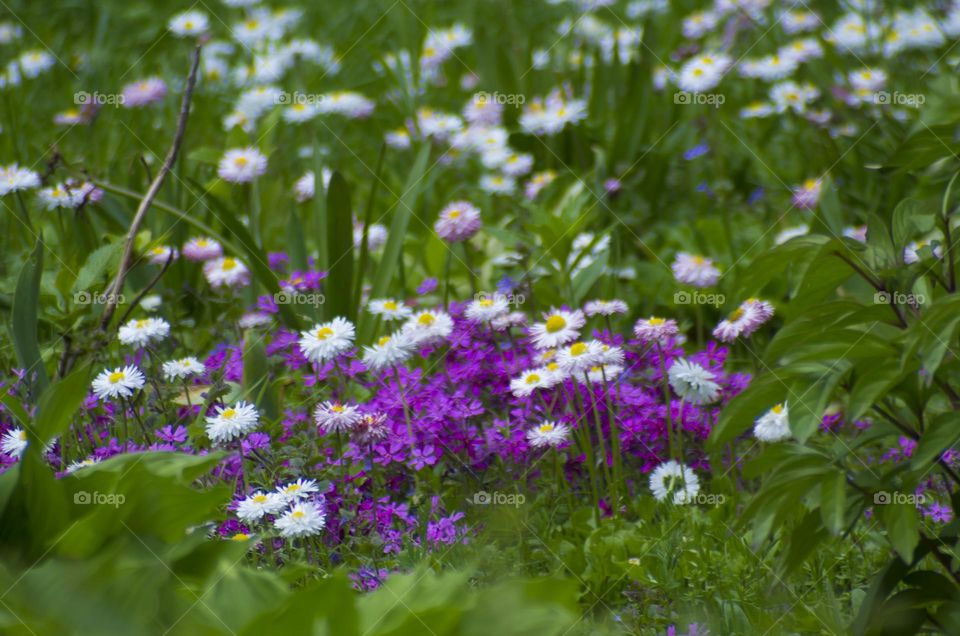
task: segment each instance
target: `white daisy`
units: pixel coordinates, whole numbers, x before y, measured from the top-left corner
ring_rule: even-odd
[[[267,158],[255,147],[229,149],[220,161],[218,167],[218,175],[225,181],[232,183],[247,183],[264,174],[267,168]]]
[[[544,421],[539,425],[527,431],[526,438],[529,444],[534,448],[551,447],[556,448],[568,439],[570,433],[570,429],[566,424],[550,421]]]
[[[0,449],[7,455],[13,457],[20,458],[27,447],[28,440],[26,430],[19,428],[11,428],[5,433],[0,441]]]
[[[164,375],[168,381],[182,379],[205,372],[205,366],[195,357],[190,356],[176,360],[168,361],[163,364],[162,368]]]
[[[67,466],[65,472],[68,474],[72,474],[79,470],[98,464],[101,460],[96,457],[91,457],[82,460],[78,460],[71,463]]]
[[[215,415],[206,417],[206,432],[212,441],[218,444],[227,443],[256,428],[259,420],[259,414],[254,406],[244,401],[240,401],[231,407],[216,407]]]
[[[677,359],[668,370],[668,377],[670,385],[683,400],[695,404],[703,404],[715,401],[719,394],[720,386],[715,382],[713,373],[696,363],[683,359]]]
[[[325,526],[325,516],[318,506],[311,502],[299,502],[275,521],[274,526],[283,538],[293,538],[313,536],[319,534]]]
[[[278,488],[277,493],[283,497],[288,503],[298,501],[308,497],[312,494],[319,492],[319,488],[315,480],[299,478],[295,481]]]
[[[40,176],[35,172],[28,169],[19,167],[16,163],[0,168],[0,197],[9,193],[38,188],[40,185]]]
[[[205,13],[198,11],[192,11],[188,10],[177,14],[170,19],[168,26],[169,30],[176,36],[181,37],[197,36],[207,31],[208,27],[208,18]]]
[[[158,318],[148,318],[146,319],[132,320],[119,328],[118,333],[118,338],[121,343],[125,345],[131,345],[141,348],[154,341],[161,341],[169,335],[170,325],[165,320]]]
[[[203,269],[204,275],[211,287],[244,287],[250,282],[250,273],[246,265],[236,257],[222,257],[205,262]]]
[[[692,469],[673,460],[661,464],[650,473],[649,484],[652,492],[657,501],[664,501],[671,496],[673,504],[684,504],[693,500],[700,491],[699,479]]]
[[[584,312],[586,316],[590,317],[598,315],[605,316],[609,316],[619,314],[624,314],[628,312],[628,306],[624,301],[617,299],[608,301],[604,300],[596,300],[587,302],[584,307]]]
[[[378,371],[398,364],[408,359],[413,351],[413,344],[402,330],[390,336],[381,337],[373,346],[364,347],[363,362],[371,371]]]
[[[483,323],[487,323],[509,311],[509,303],[506,297],[498,294],[491,296],[484,296],[470,302],[465,311],[465,317],[472,322]]]
[[[372,314],[381,317],[384,321],[404,320],[411,316],[413,310],[404,304],[393,299],[375,299],[368,302],[368,310]]]
[[[555,348],[577,339],[580,334],[580,329],[585,323],[584,313],[580,310],[570,311],[552,309],[544,315],[544,322],[533,324],[530,328],[530,336],[536,349],[542,349]]]
[[[548,388],[554,385],[553,378],[553,374],[543,368],[537,368],[525,371],[518,377],[511,380],[510,387],[512,394],[516,397],[521,398],[529,396],[537,389],[544,388]]]
[[[265,493],[261,491],[256,491],[238,504],[236,512],[238,518],[246,523],[252,523],[260,520],[263,516],[268,514],[272,515],[278,513],[286,507],[287,501],[283,496],[278,493]]]
[[[310,362],[318,364],[331,360],[351,349],[355,335],[355,327],[351,322],[338,316],[329,322],[316,325],[310,330],[301,332],[299,343],[300,350]]]
[[[787,404],[784,403],[776,405],[756,420],[754,427],[754,434],[758,440],[766,442],[776,442],[789,438],[791,435],[788,416],[789,416]]]
[[[603,350],[602,343],[595,340],[585,342],[577,342],[560,350],[557,356],[557,363],[562,371],[575,377],[581,375],[600,362]]]
[[[92,388],[97,397],[104,400],[120,397],[128,398],[137,390],[141,389],[145,383],[144,374],[136,367],[132,365],[112,370],[104,370],[93,381]]]
[[[414,346],[434,345],[447,339],[453,329],[453,321],[449,314],[440,310],[423,310],[411,316],[402,327],[404,333]]]
[[[680,252],[672,265],[672,270],[677,281],[700,288],[709,287],[715,284],[719,278],[720,272],[714,265],[712,260],[696,255]]]

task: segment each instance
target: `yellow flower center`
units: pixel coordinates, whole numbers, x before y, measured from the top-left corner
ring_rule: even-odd
[[[705,259],[701,256],[694,256],[692,259],[693,263],[697,265],[702,265],[705,263]]]
[[[317,330],[316,334],[316,338],[320,340],[325,340],[329,337],[333,335],[333,330],[329,327],[322,327]]]
[[[389,300],[383,303],[383,308],[388,311],[398,311],[398,305],[395,301]]]
[[[551,371],[557,371],[559,368],[559,364],[555,362],[550,362],[552,363],[547,364],[547,369]]]
[[[479,304],[481,307],[488,308],[492,306],[494,302],[490,299],[485,299],[487,298],[479,300]]]
[[[108,380],[112,385],[121,381],[125,378],[125,374],[121,371],[116,371],[109,375]]]
[[[538,383],[541,379],[539,375],[534,373],[532,373],[527,376],[525,380],[526,384],[530,385]]]
[[[729,321],[732,322],[739,320],[743,317],[744,312],[742,308],[738,308],[731,313],[728,318]]]
[[[772,409],[773,412],[777,414],[781,414],[782,413],[784,409],[784,405],[782,404],[776,404]]]
[[[460,217],[461,213],[462,212],[458,209],[453,209],[448,212],[448,218],[451,219],[456,219]]]
[[[391,338],[388,336],[383,336],[385,337],[381,337],[378,341],[378,344],[381,348],[389,343]]]
[[[248,164],[248,160],[245,156],[240,156],[235,159],[234,162],[237,167],[243,167],[247,165]]]
[[[567,323],[563,317],[559,315],[553,315],[548,318],[545,325],[548,333],[555,333],[565,328]]]
[[[432,326],[436,320],[434,316],[430,314],[422,314],[418,319],[418,324],[425,326]]]
[[[227,271],[234,269],[238,265],[235,259],[228,257],[223,260],[222,265],[222,270]]]
[[[339,404],[334,404],[331,408],[332,411],[336,413],[341,413],[345,411],[345,407],[343,405]]]
[[[236,410],[232,408],[228,408],[221,413],[221,416],[226,419],[230,419],[234,418],[238,414]]]
[[[661,318],[655,317],[651,317],[648,321],[649,326],[656,327],[665,324],[665,320]]]
[[[252,498],[254,502],[260,504],[265,503],[268,501],[268,497],[264,494],[259,494],[257,495],[256,495]]]
[[[135,324],[137,329],[142,329],[146,327],[148,322],[146,319],[139,319],[141,320],[137,320]]]
[[[188,20],[183,25],[186,30],[191,30],[194,28],[194,24],[192,21]]]
[[[250,535],[243,533],[237,533],[231,537],[231,540],[239,542],[246,541],[250,539]]]
[[[292,518],[296,519],[300,519],[304,517],[305,513],[301,510],[297,510],[292,513]]]
[[[539,425],[538,429],[540,433],[545,434],[552,432],[555,428],[553,424],[547,423]]]
[[[574,344],[569,348],[569,352],[571,356],[579,356],[584,354],[587,350],[587,345],[583,343],[579,342]]]

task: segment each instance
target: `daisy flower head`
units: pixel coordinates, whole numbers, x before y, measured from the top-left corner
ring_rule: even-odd
[[[464,314],[468,321],[479,323],[488,323],[498,317],[508,313],[509,309],[509,302],[506,296],[499,294],[487,295],[489,294],[478,294],[476,298],[468,304]]]
[[[237,517],[242,521],[246,523],[252,523],[258,521],[266,515],[273,515],[278,513],[286,507],[287,503],[286,499],[278,493],[265,493],[261,491],[257,491],[252,494],[241,501],[238,505],[236,511]]]
[[[79,470],[98,464],[101,460],[97,457],[91,457],[71,462],[66,468],[66,474],[72,474]]]
[[[380,317],[386,321],[404,320],[410,317],[413,310],[401,302],[389,298],[387,299],[377,299],[369,301],[368,306],[368,311],[372,314]]]
[[[134,391],[141,389],[145,383],[145,378],[142,372],[135,366],[129,365],[111,370],[104,370],[93,381],[92,388],[97,397],[103,400],[118,398],[127,398],[133,395]]]
[[[406,361],[413,353],[413,344],[402,330],[388,336],[383,336],[372,346],[364,346],[363,362],[370,371],[379,371]]]
[[[133,108],[142,107],[162,100],[167,95],[167,87],[164,81],[158,77],[152,77],[146,79],[131,83],[123,87],[121,94],[121,103],[124,108]]]
[[[166,265],[168,261],[176,260],[179,256],[179,253],[177,249],[173,247],[164,245],[158,245],[147,251],[147,257],[150,263],[156,265]]]
[[[574,376],[579,376],[588,371],[600,362],[603,351],[600,341],[592,340],[587,342],[576,342],[559,350],[557,357],[557,364],[564,373]]]
[[[153,341],[161,341],[169,335],[170,327],[169,323],[162,319],[158,318],[148,318],[146,319],[132,320],[119,328],[118,333],[118,338],[121,343],[125,345],[133,345],[139,347],[143,347]]]
[[[195,262],[202,262],[212,260],[221,257],[223,254],[222,246],[215,240],[205,237],[196,237],[188,241],[183,247],[182,253],[186,259]]]
[[[314,536],[320,533],[325,527],[325,515],[315,503],[307,501],[303,501],[295,504],[275,521],[274,526],[283,538],[296,538]]]
[[[722,342],[731,343],[741,336],[745,338],[751,335],[774,315],[774,309],[770,303],[753,298],[745,301],[715,328],[712,335]]]
[[[536,349],[551,349],[565,344],[579,338],[580,330],[586,322],[584,312],[579,310],[569,311],[558,309],[552,309],[544,315],[544,322],[534,323],[529,330],[529,335]]]
[[[363,414],[351,432],[354,439],[357,443],[366,445],[386,439],[390,435],[390,430],[387,424],[387,416],[382,413],[374,413],[370,414]]]
[[[490,324],[493,330],[503,332],[515,327],[520,328],[526,327],[527,323],[527,317],[523,312],[517,311],[513,311],[499,316],[493,319]]]
[[[656,500],[661,502],[671,498],[674,504],[685,504],[694,500],[700,489],[698,477],[690,467],[680,464],[674,460],[670,460],[661,464],[650,473],[649,483],[651,490]]]
[[[719,397],[720,387],[715,380],[714,374],[697,363],[682,359],[677,359],[668,370],[668,378],[671,386],[681,399],[697,405],[713,402]]]
[[[681,90],[693,93],[700,93],[708,91],[717,86],[732,63],[731,57],[721,54],[708,53],[692,57],[682,66],[676,79],[677,83]]]
[[[241,401],[230,407],[217,406],[215,414],[206,418],[206,433],[211,440],[218,444],[223,444],[231,441],[255,429],[259,421],[259,414],[254,406],[244,401]]]
[[[820,198],[822,186],[822,179],[808,179],[802,184],[793,188],[792,204],[797,208],[803,210],[814,209],[817,205]]]
[[[535,368],[524,372],[510,381],[510,389],[513,395],[518,398],[525,398],[532,394],[535,390],[543,388],[549,388],[555,385],[554,378],[554,374],[544,368]]]
[[[355,406],[334,401],[328,401],[317,405],[314,411],[314,418],[317,426],[325,433],[348,432],[363,418]]]
[[[168,24],[168,28],[176,37],[188,37],[201,35],[208,30],[208,18],[206,14],[200,11],[188,10],[177,14],[171,18]]]
[[[36,49],[23,52],[17,59],[17,61],[24,77],[32,79],[37,77],[54,66],[56,59],[53,55],[45,51]]]
[[[789,424],[789,414],[786,402],[776,405],[756,420],[753,431],[756,438],[761,441],[766,442],[776,442],[789,438],[791,435]]]
[[[610,382],[617,379],[624,371],[624,367],[619,364],[602,363],[593,366],[587,371],[576,378],[579,383],[588,386],[591,384],[601,384],[605,382]]]
[[[543,421],[542,423],[528,430],[526,434],[526,438],[531,447],[538,448],[550,447],[556,448],[565,442],[569,438],[570,432],[570,427],[561,422],[547,421]]]
[[[468,202],[464,201],[455,201],[450,203],[442,209],[434,226],[434,230],[440,238],[452,243],[461,242],[467,240],[476,234],[481,227],[480,210]]]
[[[169,381],[179,380],[205,372],[205,366],[195,357],[189,356],[179,359],[165,362],[162,367],[165,378]]]
[[[315,325],[311,330],[301,332],[299,347],[304,356],[311,362],[317,364],[332,360],[351,349],[356,335],[355,327],[350,321],[338,316],[331,321]]]
[[[595,300],[587,302],[584,307],[584,314],[589,317],[600,315],[601,316],[610,316],[618,314],[624,314],[628,312],[628,305],[624,301],[617,299],[608,301],[606,300]]]
[[[207,261],[204,265],[203,270],[204,275],[211,287],[244,287],[250,282],[250,272],[244,263],[235,257],[221,257],[214,260]]]
[[[311,495],[319,492],[319,487],[315,480],[299,478],[294,482],[289,483],[278,488],[277,493],[282,496],[287,503],[298,501],[308,498]]]
[[[37,196],[43,204],[46,210],[51,211],[58,209],[72,209],[78,207],[83,201],[83,197],[78,190],[72,189],[65,184],[57,184],[57,185],[45,188],[38,191]]]
[[[705,288],[715,285],[720,275],[719,269],[714,265],[712,260],[698,255],[680,252],[671,267],[676,280],[679,282],[701,288]]]
[[[227,151],[218,164],[218,176],[225,181],[236,184],[243,183],[249,183],[266,172],[267,166],[267,158],[257,148],[256,147],[235,148]]]
[[[445,341],[453,330],[453,321],[449,314],[440,310],[423,310],[411,316],[404,324],[402,328],[408,339],[416,346],[432,345]]]
[[[5,432],[0,442],[0,449],[5,454],[12,457],[20,458],[27,447],[28,439],[26,431],[21,428],[14,427]]]
[[[679,332],[677,324],[675,320],[656,317],[651,317],[646,319],[641,319],[636,322],[634,326],[634,335],[645,344],[663,344],[668,340],[677,336]]]
[[[30,189],[34,189],[40,186],[40,177],[35,171],[20,167],[15,163],[10,165],[0,168],[0,197],[9,193],[23,191]]]

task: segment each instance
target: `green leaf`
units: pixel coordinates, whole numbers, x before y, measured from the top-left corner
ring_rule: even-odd
[[[325,315],[328,320],[340,316],[352,321],[356,320],[355,307],[352,299],[354,270],[353,221],[349,186],[340,173],[336,171],[332,174],[329,184],[327,196],[328,244],[328,276],[325,282],[326,310]]]
[[[266,344],[262,334],[252,331],[247,331],[244,335],[243,364],[243,374],[242,381],[244,398],[257,402],[258,407],[268,419],[276,418],[279,414],[279,403],[271,384],[269,364],[265,348]]]
[[[911,459],[911,466],[915,469],[922,469],[928,464],[937,460],[943,452],[960,440],[960,412],[947,412],[933,419],[921,437]]]
[[[34,421],[34,432],[42,444],[46,444],[49,440],[61,434],[68,427],[88,392],[89,388],[89,365],[85,364],[77,368],[64,378],[50,386],[40,397],[36,417]]]
[[[825,526],[835,535],[839,535],[844,528],[846,507],[846,475],[841,469],[829,476],[821,482],[821,499],[820,512]]]
[[[879,505],[874,509],[879,511],[879,516],[885,526],[887,537],[893,547],[903,560],[908,563],[912,563],[914,551],[919,543],[919,521],[916,506],[907,502],[901,503],[891,502],[884,505]]]
[[[115,267],[118,263],[122,247],[121,243],[112,243],[99,247],[90,254],[78,274],[73,286],[74,292],[91,291],[91,287],[108,271]]]
[[[19,274],[13,301],[11,327],[14,347],[18,363],[26,372],[28,382],[36,373],[36,387],[39,394],[49,385],[49,380],[39,348],[37,327],[38,323],[39,295],[40,282],[43,269],[43,245],[42,236],[38,240],[30,257],[24,264]]]

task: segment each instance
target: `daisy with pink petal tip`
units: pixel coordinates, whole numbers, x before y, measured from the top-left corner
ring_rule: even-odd
[[[167,87],[163,80],[158,77],[153,77],[131,83],[123,87],[122,92],[122,101],[121,103],[124,108],[133,108],[142,107],[163,100],[167,93]]]
[[[713,336],[722,342],[731,343],[735,341],[737,337],[749,337],[775,314],[771,303],[754,298],[750,298],[745,301],[714,329]]]
[[[178,251],[174,247],[163,245],[152,247],[147,253],[147,257],[150,263],[156,265],[164,265],[169,261],[176,260],[179,256]]]
[[[226,182],[238,184],[251,182],[266,172],[267,166],[267,157],[256,148],[252,147],[236,148],[228,150],[218,164],[218,176]]]
[[[188,241],[184,246],[182,252],[184,257],[188,260],[195,262],[203,262],[218,258],[223,255],[223,250],[221,245],[215,240],[205,237],[197,237]]]
[[[712,260],[698,255],[680,252],[672,265],[672,270],[677,281],[697,287],[702,288],[713,286],[718,281],[720,274],[719,269],[714,265]]]
[[[439,218],[433,227],[440,238],[452,243],[461,242],[467,240],[476,234],[481,227],[480,210],[468,202],[464,201],[454,201],[447,205],[440,213]]]
[[[641,319],[637,321],[634,327],[634,333],[637,338],[645,344],[663,344],[668,340],[677,336],[679,332],[677,324],[675,320],[656,317],[651,317],[647,319]]]
[[[595,300],[587,302],[584,307],[584,314],[589,317],[596,316],[610,316],[618,314],[625,314],[628,310],[628,306],[624,301],[617,299],[611,300]]]
[[[244,287],[250,282],[250,272],[243,262],[233,257],[223,257],[206,262],[203,269],[204,274],[211,287]]]
[[[799,209],[812,209],[816,207],[820,198],[822,186],[822,179],[808,179],[801,185],[793,188],[792,204]]]

